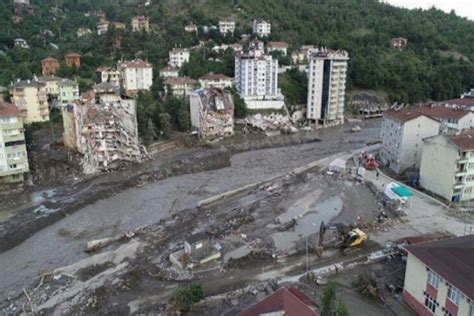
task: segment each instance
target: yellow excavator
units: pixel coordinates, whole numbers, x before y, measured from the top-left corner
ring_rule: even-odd
[[[367,241],[368,237],[366,233],[360,229],[349,226],[342,223],[337,223],[325,224],[323,221],[320,226],[319,237],[319,247],[324,247],[325,238],[327,230],[335,231],[337,237],[333,238],[334,244],[332,245],[336,248],[340,248],[345,249],[352,248],[363,245]]]

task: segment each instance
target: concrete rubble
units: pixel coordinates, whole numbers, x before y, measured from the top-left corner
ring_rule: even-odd
[[[291,119],[288,115],[277,114],[273,113],[269,115],[263,115],[258,113],[242,120],[238,121],[238,123],[263,131],[279,131],[287,133],[296,133],[298,130],[294,125]]]

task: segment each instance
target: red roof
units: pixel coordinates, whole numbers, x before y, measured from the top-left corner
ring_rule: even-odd
[[[465,133],[467,134],[451,135],[447,136],[448,138],[455,146],[464,151],[473,150],[474,148],[474,133]]]
[[[9,103],[4,102],[0,102],[0,116],[16,116],[20,114],[20,113],[19,109],[15,106]]]
[[[211,72],[201,77],[200,79],[203,80],[217,81],[224,80],[231,80],[231,78],[219,73],[217,74],[215,74]]]
[[[447,107],[440,105],[436,105],[428,104],[417,107],[411,108],[403,108],[398,110],[392,109],[387,110],[384,114],[392,118],[402,122],[406,122],[416,118],[420,116],[424,115],[433,119],[439,120],[448,119],[453,119],[457,120],[461,118],[470,113],[470,112],[466,110]]]
[[[474,297],[474,235],[467,235],[469,236],[458,237],[407,246],[406,250],[420,260],[449,283],[460,290],[473,301]]]
[[[314,305],[306,295],[296,288],[288,288],[282,287],[272,294],[238,314],[240,316],[256,316],[267,313],[283,311],[285,315],[294,316],[318,316],[318,313],[314,310]]]
[[[276,48],[287,48],[288,46],[289,45],[285,42],[281,41],[270,41],[272,42],[268,42],[267,46],[269,47]]]
[[[67,54],[66,53],[65,57],[81,57],[81,55],[77,53],[72,52]]]
[[[149,68],[153,66],[151,64],[140,59],[135,59],[137,60],[127,61],[121,63],[121,66],[125,68]]]
[[[474,97],[467,97],[466,95],[466,97],[443,101],[441,103],[454,105],[463,106],[469,107],[474,106]]]
[[[48,57],[44,59],[43,58],[42,62],[57,62],[58,60],[52,57]]]

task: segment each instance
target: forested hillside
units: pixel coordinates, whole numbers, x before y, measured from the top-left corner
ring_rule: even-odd
[[[82,87],[90,85],[94,77],[95,68],[101,65],[114,64],[117,59],[138,56],[147,59],[155,65],[157,70],[166,64],[168,50],[174,46],[190,47],[198,44],[200,40],[214,40],[206,45],[206,52],[197,52],[192,56],[191,64],[183,69],[184,74],[196,77],[210,70],[223,72],[232,76],[233,55],[213,56],[208,48],[223,42],[228,43],[237,41],[240,34],[251,32],[251,19],[260,16],[273,22],[271,40],[284,40],[290,44],[290,51],[305,43],[347,50],[351,56],[348,89],[362,88],[386,92],[392,101],[413,102],[430,99],[438,100],[456,97],[474,85],[474,22],[434,9],[426,11],[400,9],[371,0],[152,0],[150,6],[138,6],[140,1],[100,0],[32,0],[36,11],[33,15],[25,14],[19,24],[12,24],[13,6],[2,1],[0,7],[0,85],[6,85],[16,77],[28,78],[40,72],[40,61],[48,55],[61,59],[65,52],[74,51],[83,54],[83,66],[76,74],[64,67],[60,75],[67,76],[79,75]],[[78,39],[75,31],[80,27],[88,27],[94,31],[99,18],[93,14],[84,14],[98,10],[105,11],[108,20],[124,22],[129,26],[132,17],[137,14],[148,15],[154,32],[147,34],[113,29],[105,36],[91,35]],[[189,21],[199,25],[217,25],[218,18],[233,17],[237,22],[238,31],[233,38],[225,38],[214,32],[199,36],[185,33],[183,28]],[[409,40],[408,48],[400,52],[390,48],[390,38],[404,36]],[[14,48],[14,39],[19,37],[26,39],[31,46],[31,50]],[[205,57],[220,57],[218,61],[207,61]],[[156,90],[160,86],[157,78]]]

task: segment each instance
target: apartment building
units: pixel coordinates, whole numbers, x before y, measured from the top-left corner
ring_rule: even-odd
[[[400,173],[409,168],[414,168],[418,169],[420,166],[423,142],[424,139],[433,136],[438,135],[440,130],[440,122],[433,118],[424,114],[420,109],[402,108],[393,108],[384,112],[381,128],[381,132],[382,148],[380,152],[380,158],[390,169],[396,173]]]
[[[425,114],[437,120],[441,123],[441,133],[455,134],[465,130],[473,129],[474,125],[474,113],[468,109],[462,107],[454,106],[450,106],[438,104],[426,104],[420,106],[419,109]]]
[[[273,52],[281,52],[283,56],[286,56],[287,55],[288,45],[286,42],[280,41],[271,41],[267,43],[266,50],[267,54],[271,54]]]
[[[22,182],[24,179],[24,174],[28,172],[29,169],[25,139],[22,118],[22,114],[20,110],[12,104],[6,103],[0,101],[0,184],[6,184]]]
[[[474,133],[469,133],[454,135],[438,135],[424,139],[420,169],[420,185],[425,189],[432,192],[448,201],[457,203],[472,200],[474,200]]]
[[[140,59],[136,59],[136,60],[120,62],[118,67],[120,72],[122,87],[129,93],[133,93],[144,90],[149,91],[153,83],[153,68],[151,64]]]
[[[253,21],[253,33],[261,37],[265,37],[270,35],[271,33],[271,23],[270,23],[262,18],[258,18]]]
[[[26,40],[22,38],[16,38],[14,41],[14,47],[18,48],[29,49],[30,49],[30,47]]]
[[[344,111],[346,88],[347,67],[349,58],[347,51],[334,51],[323,48],[312,54],[310,58],[308,80],[308,93],[306,115],[308,119],[320,125],[336,125],[344,123]]]
[[[72,52],[65,55],[64,58],[65,64],[69,67],[75,68],[79,68],[81,64],[81,55],[77,53]]]
[[[96,83],[110,83],[116,86],[120,86],[120,71],[113,67],[100,67],[96,69]]]
[[[184,48],[173,48],[169,53],[169,61],[168,63],[169,67],[176,68],[181,68],[184,63],[188,63],[190,58],[190,53],[188,49]]]
[[[148,33],[150,30],[149,24],[149,20],[147,17],[143,16],[136,16],[132,18],[132,31],[134,32],[138,32],[143,31]]]
[[[73,101],[79,98],[79,86],[77,82],[72,80],[60,78],[55,76],[42,76],[34,79],[34,81],[44,85],[44,89],[48,95],[49,103],[50,107],[64,106]]]
[[[73,102],[63,109],[64,139],[64,144],[68,147],[76,149],[82,156],[81,164],[84,172],[88,174],[114,169],[121,161],[136,162],[142,161],[145,157],[145,150],[140,144],[138,136],[136,110],[136,101],[132,99],[124,99],[118,95],[106,96],[110,93],[115,94],[115,92],[106,91],[101,95],[91,92],[87,98]]]
[[[216,74],[211,72],[211,73],[205,75],[199,78],[199,82],[201,87],[204,88],[216,88],[223,89],[232,87],[232,78],[226,76],[222,74]]]
[[[160,70],[160,76],[164,78],[166,78],[175,77],[173,78],[179,77],[179,69],[177,68],[165,67]]]
[[[234,83],[236,88],[240,95],[245,101],[249,109],[269,109],[267,108],[279,109],[283,107],[284,103],[284,99],[278,87],[278,60],[274,59],[269,55],[265,55],[261,50],[252,50],[247,53],[237,53],[235,59],[235,72]]]
[[[170,95],[181,98],[187,97],[196,89],[198,85],[198,81],[188,77],[171,77],[166,79],[164,83],[164,87],[165,95]]]
[[[185,32],[188,33],[196,33],[198,32],[198,28],[195,24],[191,23],[189,24],[187,24],[184,28]]]
[[[403,294],[404,301],[419,315],[454,316],[474,316],[474,276],[473,272],[474,260],[474,234],[465,236],[415,244],[405,247],[408,253]]]
[[[42,67],[42,74],[45,76],[51,75],[55,75],[59,69],[60,67],[59,61],[56,59],[51,57],[47,57],[41,61]]]
[[[22,114],[23,122],[26,123],[40,122],[49,121],[49,115],[48,98],[45,84],[40,82],[28,80],[21,81],[19,80],[10,86],[10,91],[12,103],[19,109]]]
[[[227,20],[222,20],[218,22],[219,28],[219,32],[224,35],[230,34],[233,35],[235,31],[235,27],[236,25],[235,21]]]
[[[192,126],[197,129],[199,136],[203,138],[212,138],[230,136],[234,134],[234,104],[232,95],[228,92],[222,89],[212,88],[201,88],[190,94],[190,109]]]

